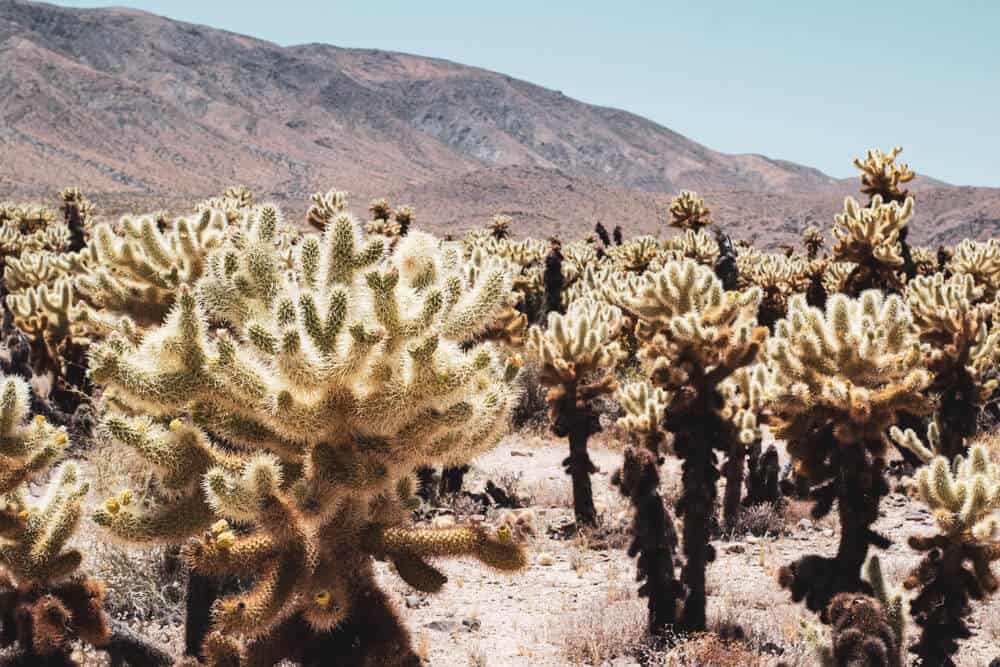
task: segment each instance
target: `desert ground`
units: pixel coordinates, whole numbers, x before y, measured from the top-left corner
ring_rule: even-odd
[[[802,621],[813,622],[815,617],[803,606],[792,602],[775,581],[777,568],[804,553],[833,554],[837,541],[835,513],[817,522],[809,518],[809,502],[792,500],[779,510],[764,506],[746,510],[739,530],[712,540],[719,557],[709,568],[709,628],[737,638],[728,642],[714,634],[676,638],[673,647],[650,648],[645,638],[646,602],[636,596],[635,563],[627,554],[632,509],[609,481],[619,463],[624,437],[612,432],[597,437],[589,449],[599,472],[593,476],[595,500],[601,513],[601,525],[591,533],[566,537],[560,529],[573,521],[570,481],[560,466],[567,446],[538,426],[508,436],[496,449],[475,460],[464,484],[467,491],[480,492],[488,479],[517,496],[535,514],[536,532],[530,539],[531,565],[513,577],[491,571],[474,562],[446,561],[442,566],[449,579],[442,593],[428,597],[411,589],[384,564],[378,564],[380,584],[390,593],[427,664],[436,667],[555,667],[560,666],[630,667],[634,665],[809,666],[817,664],[802,632]],[[108,582],[111,612],[179,652],[182,646],[182,578],[164,566],[163,551],[141,552],[108,544],[100,533],[87,529],[81,539],[94,541],[90,566]],[[906,545],[907,536],[932,531],[932,518],[920,504],[897,491],[884,500],[877,528],[894,542],[881,556],[887,580],[899,584],[918,559]],[[971,625],[975,636],[963,644],[957,662],[962,667],[983,667],[999,654],[995,644],[1000,637],[1000,599],[977,605]],[[482,506],[464,495],[421,507],[420,516],[453,515],[459,521],[494,519],[500,510]],[[99,447],[87,456],[97,480],[120,485],[110,473],[130,467],[128,459],[106,457]],[[661,492],[671,505],[680,488],[680,462],[668,457],[663,469]],[[104,658],[94,655],[87,662],[99,666]]]

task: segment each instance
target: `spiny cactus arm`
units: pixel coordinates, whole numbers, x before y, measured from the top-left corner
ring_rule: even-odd
[[[281,612],[302,586],[309,570],[305,545],[290,543],[256,575],[255,582],[248,591],[220,598],[212,608],[213,626],[226,634],[258,637],[266,634],[281,617]]]
[[[7,495],[15,491],[17,487],[47,469],[65,449],[68,443],[68,438],[64,430],[55,427],[42,416],[36,416],[30,422],[26,421],[29,408],[29,386],[21,377],[0,375],[0,495]]]
[[[865,565],[864,579],[873,587],[873,597],[881,603],[896,640],[896,645],[902,647],[906,645],[906,628],[909,621],[909,601],[905,595],[902,587],[890,587],[886,581],[881,566],[881,561],[877,555],[871,555]]]
[[[177,544],[206,530],[217,517],[198,488],[178,498],[161,501],[153,507],[140,512],[128,506],[123,506],[119,498],[109,499],[104,506],[95,510],[92,517],[95,523],[107,530],[110,535],[126,544],[147,543]]]
[[[282,547],[272,537],[262,534],[253,533],[244,537],[238,537],[224,520],[219,520],[201,537],[192,539],[185,548],[185,557],[190,566],[198,572],[207,576],[225,576],[229,575],[246,576],[255,574],[263,569],[264,565],[272,561],[279,556]]]
[[[321,274],[325,277],[323,283],[327,288],[337,284],[351,284],[357,271],[378,262],[384,256],[385,248],[383,239],[378,237],[370,239],[359,249],[361,238],[356,219],[347,214],[339,214],[328,223],[324,232],[323,245],[326,250]]]
[[[219,466],[232,468],[238,464],[238,458],[215,447],[201,429],[185,423],[179,419],[172,420],[166,428],[152,422],[147,418],[129,419],[116,414],[109,414],[101,421],[101,429],[117,442],[132,449],[159,472],[166,488],[176,490],[190,489],[210,467]]]
[[[103,609],[104,595],[104,587],[101,582],[85,577],[78,576],[50,588],[52,595],[61,601],[70,612],[73,633],[82,640],[96,647],[102,647],[108,640],[111,633],[108,618]]]
[[[312,195],[312,204],[307,212],[307,222],[314,227],[322,231],[334,217],[344,211],[347,205],[346,193],[332,190],[326,193],[316,193]]]
[[[472,556],[490,567],[504,571],[515,571],[523,568],[527,563],[527,556],[524,548],[514,540],[509,527],[501,526],[494,534],[485,527],[475,526],[435,529],[388,528],[380,526],[372,526],[364,535],[364,549],[373,555],[392,558],[402,555],[424,560],[430,558]]]
[[[10,503],[3,511],[4,532],[9,541],[0,546],[0,564],[17,579],[18,585],[23,586],[33,583],[46,583],[64,578],[78,567],[82,558],[79,550],[65,550],[66,543],[75,530],[81,514],[82,499],[89,489],[88,483],[78,483],[78,472],[74,464],[64,464],[56,474],[41,502],[36,507],[29,507],[20,502]]]

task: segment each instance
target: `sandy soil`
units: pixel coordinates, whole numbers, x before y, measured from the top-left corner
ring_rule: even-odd
[[[454,562],[442,564],[450,580],[440,595],[429,597],[416,594],[380,564],[380,579],[398,604],[417,642],[433,666],[471,665],[481,666],[632,665],[634,661],[615,654],[641,633],[645,619],[644,601],[634,599],[634,563],[623,551],[627,542],[628,508],[608,482],[621,454],[599,445],[592,447],[592,457],[601,471],[594,476],[595,500],[605,508],[604,518],[622,537],[623,549],[594,550],[583,539],[552,539],[546,529],[571,519],[569,483],[559,464],[566,452],[564,443],[515,436],[475,462],[468,486],[474,489],[488,479],[517,476],[519,492],[532,498],[540,529],[532,542],[532,566],[514,577],[499,576],[472,563]],[[755,649],[763,647],[794,665],[813,664],[799,632],[800,618],[812,619],[806,608],[793,604],[774,581],[777,568],[804,553],[834,554],[837,542],[834,519],[808,520],[806,503],[798,503],[785,518],[786,533],[775,537],[746,536],[715,541],[719,557],[709,571],[709,623],[739,622]],[[887,579],[899,583],[919,558],[905,545],[908,535],[931,531],[931,519],[925,509],[900,493],[886,498],[877,527],[894,541],[882,557]],[[1000,599],[977,607],[972,626],[976,636],[963,645],[958,663],[964,667],[983,666],[1000,653]],[[666,497],[675,492],[680,474],[675,461],[667,461],[663,477]],[[678,655],[661,655],[666,664],[685,664]],[[778,658],[763,655],[760,664],[773,664]]]

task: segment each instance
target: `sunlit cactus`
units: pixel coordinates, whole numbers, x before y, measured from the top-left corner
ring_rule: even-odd
[[[1000,363],[1000,327],[991,324],[991,313],[985,305],[977,305],[984,291],[968,274],[959,274],[947,279],[939,273],[929,277],[920,276],[909,282],[906,289],[906,298],[924,348],[925,364],[934,377],[928,389],[939,397],[928,441],[923,445],[914,441],[916,435],[908,428],[905,433],[893,433],[893,438],[926,461],[928,450],[950,458],[965,452],[965,441],[974,434],[979,410],[997,388],[996,372]]]
[[[895,201],[884,202],[881,195],[875,194],[869,207],[863,208],[851,197],[845,198],[844,213],[835,216],[833,258],[839,262],[853,262],[856,266],[848,279],[845,291],[851,296],[857,296],[861,291],[871,288],[900,288],[903,282],[902,270],[904,263],[903,247],[900,239],[913,213],[913,198],[907,198],[902,204]]]
[[[719,254],[719,247],[717,241],[709,234],[702,230],[694,230],[688,229],[684,233],[665,242],[664,247],[667,252],[666,259],[679,260],[686,258],[692,259],[705,266],[713,266]]]
[[[889,541],[872,530],[880,500],[889,490],[884,477],[888,444],[887,432],[901,414],[925,415],[932,409],[925,391],[932,377],[923,367],[921,348],[910,312],[901,298],[868,290],[858,300],[835,294],[827,303],[825,312],[808,306],[803,295],[791,299],[787,318],[778,321],[768,349],[768,362],[775,370],[775,388],[770,405],[772,429],[777,437],[785,439],[797,473],[805,477],[812,487],[814,517],[823,517],[837,504],[841,533],[837,554],[832,558],[809,554],[781,570],[780,580],[796,601],[804,600],[812,611],[823,611],[837,593],[870,593],[870,586],[861,579],[861,570],[872,545],[885,549]]]
[[[0,618],[4,623],[0,643],[6,647],[16,640],[18,645],[2,662],[13,665],[78,665],[72,656],[74,642],[81,641],[111,653],[113,661],[121,661],[125,651],[131,660],[140,655],[148,666],[165,667],[169,660],[165,653],[130,634],[114,633],[103,610],[104,585],[80,573],[83,553],[69,546],[83,513],[82,502],[90,487],[74,462],[51,468],[69,446],[66,430],[54,427],[41,415],[29,420],[29,389],[24,379],[0,375],[0,550]],[[27,484],[42,483],[48,476],[47,491],[34,503]]]
[[[623,270],[634,273],[643,273],[656,261],[661,257],[660,245],[656,239],[650,236],[641,236],[629,240],[620,245],[614,246],[609,250],[609,255],[615,264]]]
[[[628,288],[620,284],[607,286],[606,297],[637,319],[636,336],[644,343],[643,356],[650,362],[652,383],[666,391],[668,398],[663,414],[662,428],[673,434],[673,451],[683,462],[683,494],[676,509],[684,521],[683,540],[684,563],[681,580],[686,592],[679,624],[684,629],[697,631],[705,629],[705,570],[716,554],[709,542],[711,519],[715,511],[716,484],[720,476],[716,450],[729,454],[734,444],[740,443],[740,431],[725,411],[722,383],[739,369],[754,362],[768,331],[756,325],[755,317],[761,294],[756,287],[745,292],[726,292],[711,270],[691,260],[666,263],[661,270],[648,274]]]
[[[210,198],[198,203],[195,208],[196,213],[200,215],[207,211],[219,211],[224,215],[228,222],[233,223],[238,222],[255,204],[253,192],[243,184],[226,189],[222,195]]]
[[[903,203],[907,199],[909,192],[901,187],[914,179],[915,173],[904,163],[896,163],[896,157],[902,152],[902,148],[897,146],[885,153],[878,149],[869,149],[863,158],[854,158],[853,163],[861,172],[861,191],[873,200],[875,196],[881,197],[883,201]]]
[[[969,275],[975,280],[976,284],[984,288],[983,300],[992,300],[1000,291],[1000,243],[995,238],[983,242],[965,239],[954,248],[946,266],[949,273]]]
[[[979,444],[971,447],[967,457],[957,456],[952,462],[939,456],[917,472],[915,479],[920,500],[932,511],[938,532],[928,536],[913,536],[908,540],[911,548],[926,554],[904,583],[905,588],[918,591],[910,604],[914,620],[923,629],[920,638],[912,650],[927,665],[955,665],[953,657],[958,650],[958,642],[972,635],[967,619],[971,613],[970,600],[983,600],[997,591],[998,583],[991,564],[1000,557],[996,511],[1000,506],[1000,467],[990,461],[987,449]]]
[[[525,560],[518,542],[482,526],[445,533],[405,530],[404,522],[413,503],[409,474],[421,464],[460,464],[498,442],[516,396],[517,363],[504,363],[491,345],[467,345],[496,320],[511,290],[511,278],[501,264],[487,262],[471,271],[456,248],[443,249],[435,237],[412,231],[387,252],[383,237],[364,237],[355,218],[337,209],[337,197],[315,197],[313,218],[327,218],[323,235],[304,234],[289,253],[280,217],[264,214],[209,255],[204,273],[192,290],[183,286],[163,326],[149,330],[138,343],[116,336],[93,349],[92,376],[113,398],[101,427],[113,440],[136,451],[150,466],[165,491],[154,506],[142,509],[110,501],[93,516],[112,535],[127,542],[179,543],[196,538],[185,550],[193,571],[208,575],[238,574],[254,580],[248,589],[220,599],[212,609],[214,634],[203,647],[210,664],[270,664],[283,658],[311,662],[332,644],[374,640],[358,627],[361,620],[375,613],[386,621],[383,630],[403,642],[397,658],[413,654],[383,595],[374,593],[371,556],[390,559],[410,584],[436,590],[444,578],[427,560],[467,554],[503,571],[519,568]]]
[[[704,204],[704,200],[698,197],[697,193],[689,191],[683,191],[671,200],[669,208],[670,219],[667,224],[676,228],[696,231],[712,223],[710,211]]]
[[[763,294],[759,312],[760,323],[771,328],[777,320],[786,314],[789,299],[792,295],[805,292],[809,286],[809,266],[800,257],[787,257],[783,255],[768,253],[743,253],[737,260],[739,268],[739,282],[744,286],[757,286]]]
[[[546,398],[554,434],[569,439],[570,455],[562,462],[572,480],[575,517],[580,525],[595,525],[597,516],[594,505],[590,477],[596,470],[586,449],[589,437],[600,431],[600,420],[594,404],[595,399],[614,392],[618,385],[610,372],[625,354],[616,340],[624,322],[619,309],[595,299],[581,299],[571,303],[564,315],[556,312],[550,313],[545,328],[534,326],[528,331],[526,352],[541,368],[540,381],[550,388]]]

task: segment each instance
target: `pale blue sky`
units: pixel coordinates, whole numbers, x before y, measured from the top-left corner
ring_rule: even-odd
[[[498,71],[552,88],[585,102],[621,108],[643,115],[712,148],[731,153],[753,152],[814,166],[834,176],[853,176],[850,159],[870,146],[904,145],[903,157],[918,171],[953,183],[1000,187],[1000,2],[986,0],[924,1],[759,1],[517,0],[484,1],[456,0],[283,0],[267,2],[217,0],[56,0],[63,6],[127,6],[263,38],[285,45],[318,42],[348,47],[378,48],[443,58]]]

